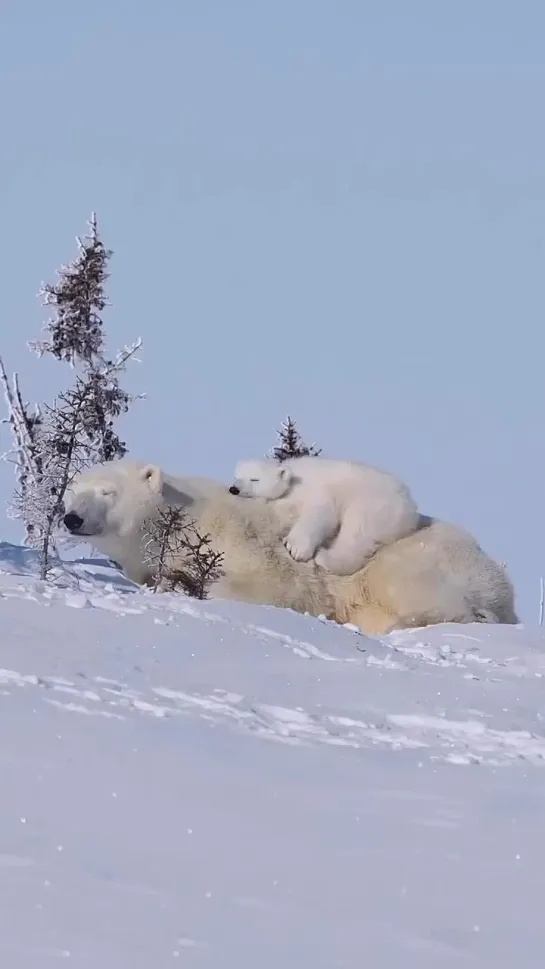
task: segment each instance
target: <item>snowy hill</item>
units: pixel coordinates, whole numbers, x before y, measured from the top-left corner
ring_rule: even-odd
[[[542,630],[484,626],[449,626],[395,633],[378,642],[330,623],[271,608],[155,595],[138,590],[101,560],[82,560],[52,585],[37,580],[31,552],[5,544],[0,549],[0,721],[2,727],[0,833],[0,964],[7,969],[48,969],[66,964],[83,969],[157,969],[178,964],[197,969],[361,969],[541,968],[545,941],[542,905],[545,894],[545,641]]]

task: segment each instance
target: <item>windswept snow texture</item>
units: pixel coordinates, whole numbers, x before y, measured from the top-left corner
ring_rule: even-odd
[[[138,590],[101,559],[81,561],[50,585],[38,581],[30,552],[3,544],[0,559],[0,963],[6,969],[50,969],[63,965],[87,969],[159,969],[179,964],[190,969],[508,969],[542,969],[545,949],[545,643],[541,629],[452,625],[395,633],[378,642],[333,624],[273,608],[156,595]]]

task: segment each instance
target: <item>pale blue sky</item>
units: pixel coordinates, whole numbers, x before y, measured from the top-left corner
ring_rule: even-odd
[[[289,411],[329,455],[367,460],[397,471],[409,482],[423,510],[463,524],[496,556],[507,561],[524,619],[537,620],[540,574],[545,573],[544,522],[545,128],[543,124],[545,5],[539,0],[382,1],[258,0],[155,0],[154,4],[100,0],[85,4],[72,0],[5,0],[0,14],[2,319],[0,349],[10,369],[19,368],[30,396],[45,397],[66,380],[68,369],[39,362],[25,349],[25,339],[38,335],[43,314],[34,293],[74,251],[74,238],[94,208],[105,243],[113,249],[109,329],[112,345],[143,336],[142,365],[131,369],[131,388],[147,392],[124,427],[133,456],[160,462],[172,472],[209,474],[227,480],[238,457],[259,455],[274,442],[274,430]],[[12,490],[12,470],[1,468],[0,501]],[[16,537],[16,525],[5,522],[5,538]]]

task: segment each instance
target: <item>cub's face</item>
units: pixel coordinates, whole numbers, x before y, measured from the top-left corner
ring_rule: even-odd
[[[274,500],[284,497],[290,489],[292,477],[288,469],[272,461],[263,462],[251,461],[245,461],[237,464],[235,471],[235,479],[229,490],[231,494],[237,495],[248,498],[259,498],[267,500]]]

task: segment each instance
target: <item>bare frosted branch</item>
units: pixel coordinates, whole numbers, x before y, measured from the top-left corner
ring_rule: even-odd
[[[148,520],[144,525],[146,540],[146,560],[153,578],[153,591],[176,591],[179,587],[189,596],[200,599],[207,598],[210,585],[224,574],[222,568],[223,554],[213,550],[210,536],[200,534],[193,520],[188,520],[184,510],[173,506],[169,506],[160,511],[157,518]]]

